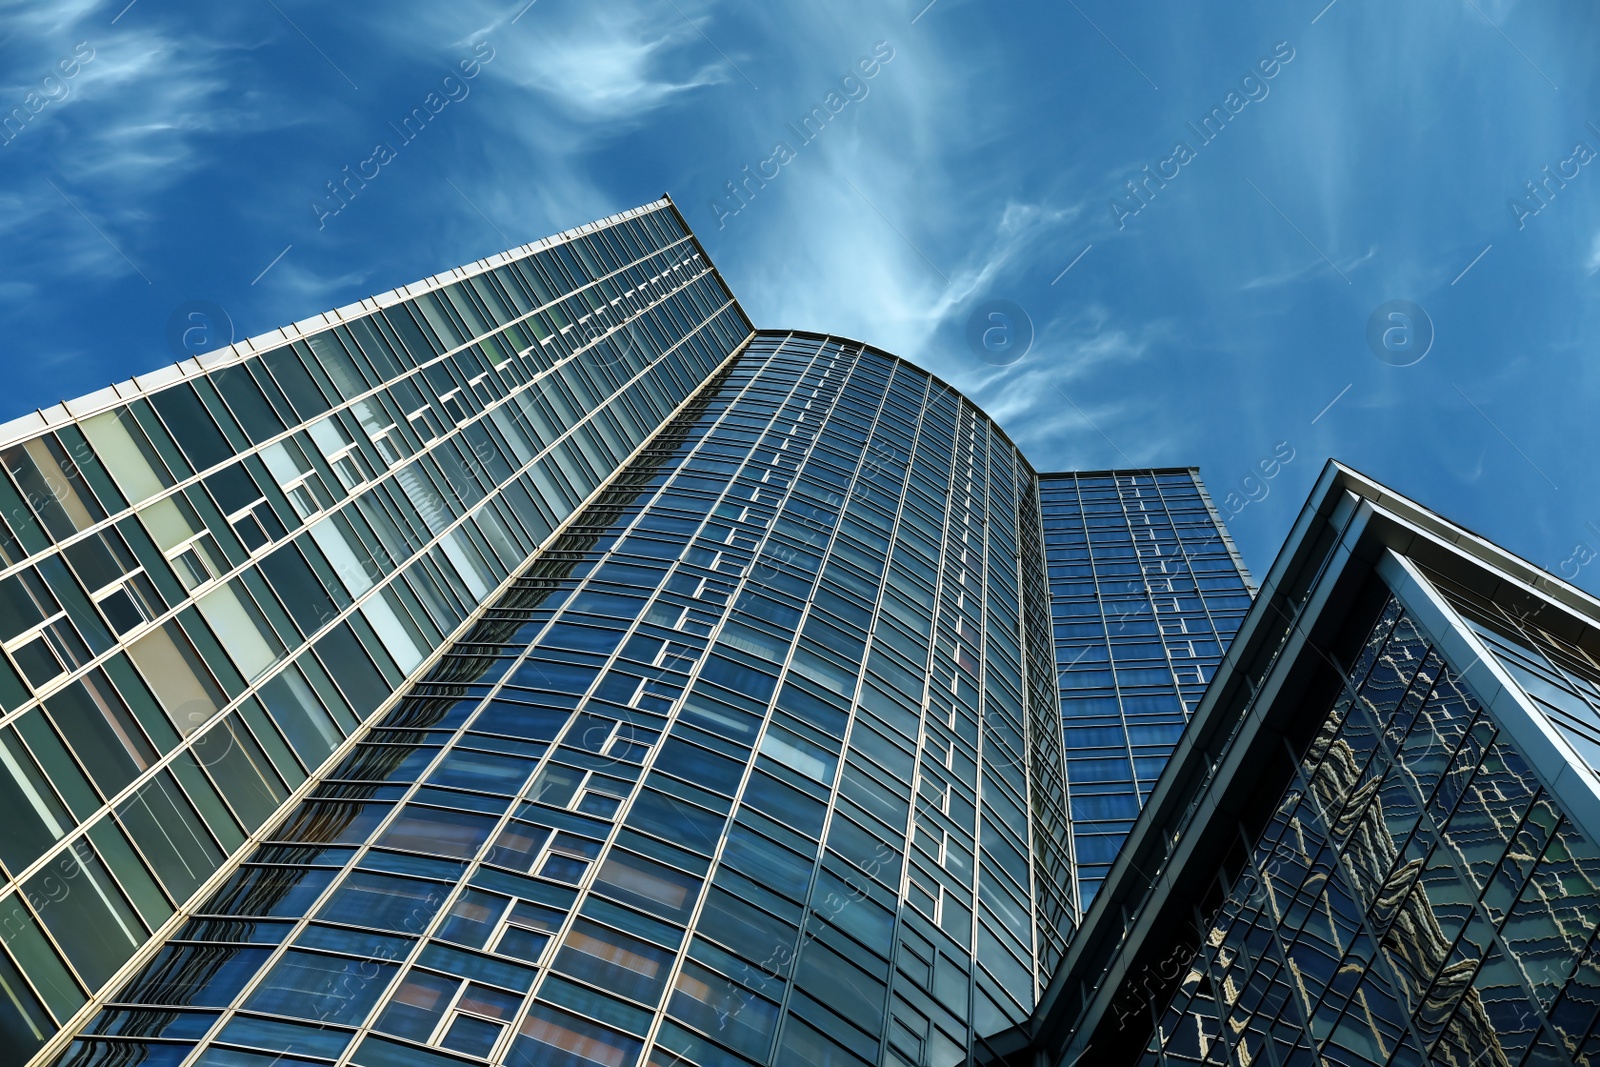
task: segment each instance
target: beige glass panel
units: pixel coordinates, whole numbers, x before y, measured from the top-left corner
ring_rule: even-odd
[[[166,487],[161,477],[149,464],[115,411],[109,411],[82,421],[79,425],[100,460],[126,498],[135,505],[162,491]]]
[[[197,600],[196,605],[217,638],[244,676],[252,682],[273,665],[278,657],[273,647],[259,630],[255,621],[240,601],[231,582]]]
[[[180,733],[187,736],[215,714],[218,708],[209,684],[196,676],[187,659],[164,627],[152,631],[129,646],[128,653]]]
[[[164,552],[200,532],[191,526],[173,499],[169,497],[150,505],[137,513],[155,542]]]
[[[77,531],[88,529],[96,521],[93,513],[80,497],[77,486],[63,475],[62,468],[42,439],[36,438],[23,444],[23,449],[35,465],[54,499]]]

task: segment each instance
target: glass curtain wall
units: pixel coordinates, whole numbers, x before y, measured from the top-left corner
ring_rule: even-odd
[[[1390,597],[1309,750],[1282,757],[1292,777],[1270,822],[1249,844],[1248,859],[1220,877],[1229,890],[1219,907],[1196,907],[1198,954],[1187,955],[1176,995],[1150,1010],[1154,1030],[1142,1064],[1289,1063],[1502,1065],[1591,1063],[1600,1055],[1600,847],[1567,816],[1499,723],[1399,601]]]
[[[669,203],[664,201],[324,317],[311,329],[281,331],[251,354],[221,353],[52,409],[52,426],[0,447],[0,1000],[5,1061],[21,1063],[87,1002],[449,638],[748,336],[750,326]]]
[[[1060,752],[1041,611],[1023,609],[1023,589],[1043,589],[1042,569],[1021,559],[1038,530],[1031,470],[989,421],[942,383],[900,361],[855,344],[811,335],[762,334],[648,446],[339,764],[86,1027],[58,1063],[430,1067],[490,1062],[523,1065],[956,1064],[975,1037],[1023,1020],[1038,994],[1041,941],[1060,947],[1059,907],[1035,906],[1036,832],[1065,841],[1063,823],[1029,819],[1029,791],[1060,781]]]
[[[1250,605],[1253,591],[1248,574],[1194,469],[1166,469],[1042,475],[1039,481],[1072,822],[1073,866],[1080,909],[1087,909]]]

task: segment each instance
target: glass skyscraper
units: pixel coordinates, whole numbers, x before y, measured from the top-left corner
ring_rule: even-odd
[[[0,1061],[39,1067],[700,1067],[1125,1063],[1583,1063],[1599,997],[1600,604],[1354,473],[1331,465],[1258,595],[1193,468],[1039,474],[992,420],[945,383],[895,356],[841,337],[755,329],[666,199],[0,426]]]
[[[0,1039],[14,1062],[81,1065],[871,1063],[946,1063],[1029,1016],[1077,921],[1038,476],[992,422],[946,384],[892,356],[840,338],[754,331],[666,199],[0,426],[5,461],[0,746],[4,800]]]
[[[989,1064],[1133,1064],[1592,1065],[1600,1057],[1600,602],[1347,468],[1330,462],[1031,1020],[1010,1034],[991,1036]]]
[[[1158,469],[1045,474],[1039,483],[1065,744],[1076,885],[1082,907],[1088,907],[1251,602],[1250,578],[1195,469]]]

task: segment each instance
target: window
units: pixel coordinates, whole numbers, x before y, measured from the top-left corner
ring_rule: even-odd
[[[659,738],[659,734],[631,726],[629,730],[618,732],[606,746],[603,754],[617,760],[641,764],[651,748]]]
[[[536,866],[537,873],[542,877],[570,884],[576,884],[582,880],[601,847],[600,842],[563,832],[555,835],[543,858]]]
[[[682,692],[680,687],[655,679],[643,679],[630,702],[634,707],[662,714],[669,712]]]
[[[124,636],[145,623],[151,621],[160,610],[160,600],[148,578],[141,569],[124,583],[93,594],[94,602],[118,636]]]
[[[635,1000],[654,1005],[661,996],[674,953],[591,921],[579,919],[568,934],[554,963],[554,970]]]
[[[310,486],[310,478],[314,478],[318,475],[308,475],[298,481],[282,487],[283,491],[290,500],[290,506],[294,508],[294,513],[302,518],[310,518],[322,509],[322,501],[318,501],[317,494]]]
[[[123,635],[159,614],[164,607],[162,599],[137,559],[129,550],[120,533],[113,528],[97,533],[68,547],[63,554],[116,634]]]
[[[285,528],[264,497],[228,516],[228,521],[248,551],[254,556],[269,547],[286,533]]]
[[[85,664],[93,655],[64,611],[58,611],[38,626],[7,642],[4,646],[28,681],[36,690],[48,684],[64,672]]]
[[[440,400],[440,406],[456,426],[469,421],[472,417],[473,413],[460,388],[456,388],[443,395]]]
[[[487,1057],[520,1005],[521,997],[486,986],[468,983],[463,987],[441,1026],[441,1033],[436,1043],[445,1048],[481,1057]]]
[[[913,867],[906,884],[905,900],[935,924],[940,924],[945,891],[943,886],[937,883],[927,884],[932,880]]]
[[[591,773],[583,791],[579,795],[574,810],[603,818],[609,818],[615,815],[632,788],[632,783],[597,774]]]
[[[355,445],[351,445],[329,457],[329,463],[338,479],[347,491],[352,491],[372,477],[372,472],[365,458]]]
[[[422,407],[411,413],[407,417],[409,423],[424,443],[430,443],[443,435],[443,427],[441,421],[430,405],[425,403]]]
[[[203,532],[168,551],[165,555],[187,591],[192,592],[200,586],[215,579],[227,569],[223,555],[209,532]]]
[[[488,384],[489,372],[483,372],[469,380],[469,385],[482,404],[487,405],[493,401],[494,396],[491,388]],[[494,369],[498,371],[504,367],[509,361],[509,356],[495,365]]]
[[[552,937],[559,927],[563,917],[560,911],[520,900],[512,906],[505,918],[498,934],[491,942],[496,952],[532,963],[538,963]]]
[[[398,428],[392,423],[370,434],[371,441],[384,460],[391,468],[403,462],[406,456]]]

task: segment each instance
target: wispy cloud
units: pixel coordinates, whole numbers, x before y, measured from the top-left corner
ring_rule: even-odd
[[[673,10],[625,5],[616,7],[585,7],[580,16],[554,26],[542,25],[535,47],[508,49],[490,76],[536,91],[576,121],[631,125],[648,120],[649,113],[695,90],[721,84],[732,75],[725,62],[701,63],[698,56],[686,70],[684,48],[702,40]]]

